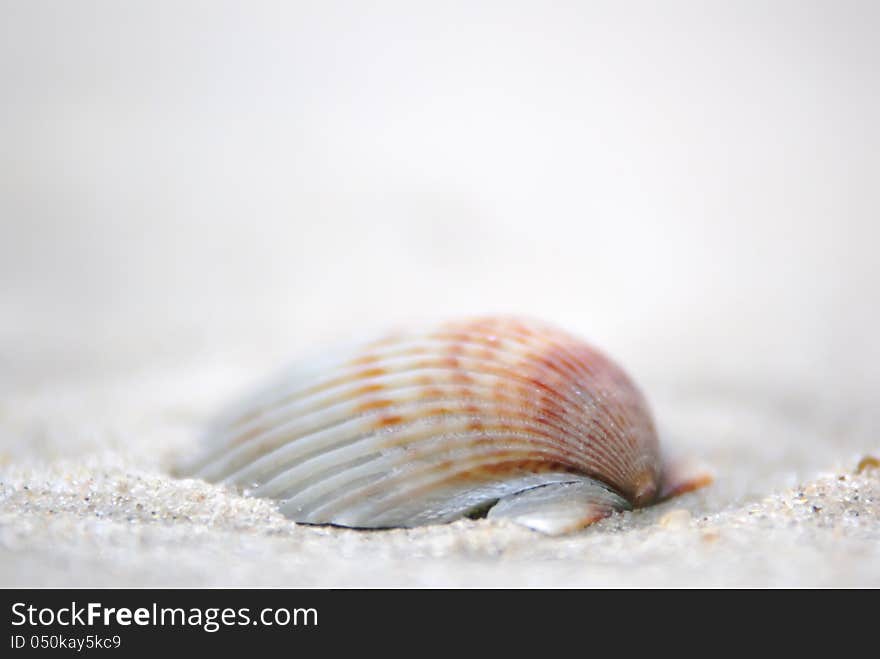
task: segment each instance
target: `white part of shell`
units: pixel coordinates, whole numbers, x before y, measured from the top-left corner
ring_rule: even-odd
[[[488,511],[489,519],[508,519],[524,526],[552,535],[566,533],[583,527],[616,511],[628,510],[632,507],[627,501],[598,482],[592,479],[585,478],[572,482],[566,482],[530,489],[502,499]]]

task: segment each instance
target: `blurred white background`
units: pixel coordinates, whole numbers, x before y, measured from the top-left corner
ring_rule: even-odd
[[[691,381],[731,380],[853,389],[873,397],[880,380],[877,248],[880,201],[880,5],[873,2],[127,2],[0,0],[0,379],[4,387],[190,359],[295,354],[319,341],[416,319],[498,311],[525,313],[557,322],[590,338],[638,372]]]

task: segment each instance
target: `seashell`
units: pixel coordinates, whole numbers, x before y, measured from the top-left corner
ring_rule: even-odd
[[[209,435],[206,449],[177,473],[241,488],[247,495],[278,500],[282,512],[297,522],[367,528],[410,527],[484,514],[493,519],[507,519],[550,534],[576,530],[615,512],[642,506],[709,483],[710,478],[702,469],[663,466],[653,419],[643,395],[622,369],[589,344],[544,323],[517,318],[489,317],[444,323],[418,331],[393,334],[353,346],[295,368],[219,422]]]

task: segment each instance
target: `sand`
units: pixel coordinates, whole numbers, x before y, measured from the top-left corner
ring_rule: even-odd
[[[717,472],[713,486],[651,508],[616,515],[570,536],[552,538],[508,524],[476,519],[409,530],[365,531],[298,525],[284,518],[269,501],[246,498],[231,490],[194,480],[177,480],[166,474],[167,464],[196,445],[199,430],[213,412],[225,380],[239,381],[242,373],[201,370],[194,366],[98,383],[48,387],[6,397],[0,415],[5,442],[0,477],[0,583],[7,586],[189,586],[411,587],[772,586],[880,586],[880,469],[855,470],[860,457],[877,448],[875,410],[818,409],[792,401],[742,400],[742,393],[666,391],[655,406],[666,411],[665,435],[678,438],[676,448],[701,455]]]

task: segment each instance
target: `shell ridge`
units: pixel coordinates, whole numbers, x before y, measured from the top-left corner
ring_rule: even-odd
[[[290,365],[264,380],[255,393],[246,397],[226,414],[220,415],[208,427],[214,429],[236,426],[242,417],[248,417],[256,410],[286,395],[290,389],[305,389],[313,385],[316,374],[337,368],[343,365],[355,354],[367,347],[370,342],[361,340],[333,346],[329,349],[327,354],[313,354],[298,358]]]
[[[298,488],[292,495],[289,490],[283,495],[287,505],[305,511],[310,515],[337,502],[340,498],[364,499],[375,505],[381,497],[362,495],[358,493],[375,491],[386,486],[412,481],[413,477],[423,473],[427,475],[436,472],[445,464],[470,455],[472,462],[475,455],[485,463],[500,452],[497,446],[474,447],[473,437],[462,434],[455,438],[455,443],[449,442],[450,436],[438,438],[436,450],[420,454],[421,459],[430,458],[430,462],[419,463],[419,468],[400,463],[401,451],[395,454],[379,451],[371,453],[368,460],[364,460],[352,468],[339,469],[331,473],[329,469],[324,477],[317,478],[299,490],[301,482],[293,476],[286,485]],[[552,457],[553,451],[537,451],[527,437],[515,442],[509,438],[504,450],[509,454],[536,456],[539,452]],[[357,490],[352,487],[353,482],[362,483],[363,487]],[[371,474],[374,478],[366,479],[362,477]],[[454,472],[445,471],[440,473],[449,474]]]
[[[498,449],[489,448],[472,456],[470,460],[456,463],[454,471],[438,473],[434,465],[412,465],[376,482],[369,483],[357,490],[344,492],[330,504],[323,507],[320,513],[331,516],[358,501],[364,500],[370,502],[377,514],[385,512],[404,501],[411,500],[418,500],[441,484],[457,484],[461,487],[462,476],[493,464],[499,474],[492,478],[488,473],[483,476],[483,483],[503,480],[500,468],[505,467],[513,471],[519,470],[526,471],[540,462],[540,467],[546,471],[562,471],[568,473],[571,479],[573,470],[560,463],[538,460],[539,456],[546,457],[546,455],[532,449],[499,453]]]
[[[526,355],[525,360],[531,363],[535,362],[560,374],[575,378],[580,385],[579,390],[589,390],[592,383],[598,383],[599,379],[593,369],[570,347],[577,345],[582,351],[587,350],[591,359],[598,361],[604,366],[606,371],[611,364],[602,354],[565,332],[541,328],[548,334],[553,333],[553,340],[542,344],[537,342],[530,333],[523,333],[523,329],[516,321],[505,331],[516,334],[522,345],[527,345],[542,352],[549,352],[547,347],[552,345],[554,356],[560,357],[560,361],[568,367],[564,370],[559,368],[555,360],[549,360],[538,355]],[[603,443],[611,446],[615,446],[615,440],[608,428],[609,425],[599,420],[611,420],[605,409],[600,405],[592,405],[592,410],[597,416],[594,428],[603,439]],[[479,340],[481,330],[477,330],[475,334],[469,334],[465,329],[449,335],[460,340],[466,336],[475,336],[474,345],[486,345]],[[626,457],[634,459],[635,443],[622,432],[623,438],[627,447]],[[618,474],[626,472],[622,468],[623,459],[616,461]],[[621,371],[625,383],[630,389],[635,387]],[[621,481],[625,480],[625,476],[620,475]],[[594,433],[587,431],[588,436]]]
[[[222,461],[227,462],[233,455],[237,458],[248,456],[253,456],[262,452],[261,443],[269,441],[274,437],[280,442],[288,442],[294,440],[287,436],[278,436],[278,428],[273,428],[238,447],[234,447],[226,454],[220,451]],[[620,475],[620,471],[607,454],[602,445],[591,446],[590,452],[598,462],[606,462],[606,468]],[[590,431],[582,426],[572,425],[571,420],[577,418],[577,414],[572,414],[571,410],[561,409],[560,414],[569,420],[569,434],[574,442],[578,436]],[[480,375],[480,371],[474,371],[473,375]],[[211,475],[216,472],[205,470]],[[603,456],[597,459],[599,455]]]
[[[408,402],[423,401],[466,400],[461,394],[462,385],[449,382],[426,384],[419,384],[415,375],[423,372],[413,370],[412,375],[406,373],[406,379],[401,375],[395,376],[399,381],[390,387],[385,383],[381,383],[383,388],[368,392],[361,397],[341,401],[335,398],[322,406],[306,410],[301,407],[275,409],[271,416],[275,418],[259,417],[247,426],[244,435],[223,432],[214,442],[224,446],[237,445],[246,440],[259,440],[259,434],[254,430],[264,430],[269,423],[284,424],[291,418],[310,418],[323,413],[329,414],[335,411],[346,411],[349,416],[359,415],[359,406],[382,402],[390,397]],[[484,395],[490,400],[494,394],[499,398],[507,398],[507,402],[512,404],[508,395],[504,393],[496,394],[491,385],[477,383],[466,386],[471,395],[468,400]],[[565,417],[566,410],[555,404],[553,415],[560,423],[571,424]],[[504,381],[498,376],[484,376],[483,380],[491,379],[496,386]],[[446,395],[428,397],[418,392],[438,392]],[[437,369],[432,374],[453,372]],[[372,385],[359,385],[361,389]],[[473,377],[481,375],[474,371]],[[376,397],[371,397],[369,393],[375,393]]]
[[[341,441],[333,445],[322,445],[307,453],[296,451],[294,445],[282,447],[278,452],[286,450],[293,456],[270,455],[260,459],[274,465],[273,471],[257,474],[252,470],[248,474],[235,477],[235,482],[246,482],[257,478],[270,476],[276,483],[270,489],[270,480],[263,483],[261,493],[275,492],[282,478],[289,480],[294,477],[294,470],[305,468],[324,456],[359,443],[372,441],[385,449],[406,448],[421,455],[423,449],[439,440],[469,432],[467,436],[472,438],[487,437],[495,438],[513,436],[526,438],[530,443],[553,448],[573,465],[577,465],[581,457],[552,435],[542,434],[531,424],[505,422],[504,416],[492,419],[492,424],[475,431],[471,429],[470,414],[447,415],[438,420],[418,419],[410,422],[406,428],[398,428],[398,432],[388,434],[394,441],[385,440],[376,433],[365,434]],[[402,439],[394,435],[405,435]],[[437,427],[444,431],[437,432]]]
[[[589,446],[585,447],[568,440],[569,430],[559,428],[545,422],[517,416],[518,408],[481,403],[484,407],[480,408],[478,403],[458,402],[459,409],[448,409],[442,415],[434,417],[414,417],[394,427],[385,436],[384,446],[389,447],[405,444],[414,447],[420,442],[418,430],[424,426],[439,428],[458,424],[463,428],[470,427],[478,419],[483,434],[517,430],[529,436],[533,442],[554,446],[567,455],[574,465],[579,459],[593,466],[593,471],[602,471],[602,460],[592,453]],[[229,482],[241,483],[264,478],[289,470],[299,464],[330,450],[378,436],[381,431],[365,431],[359,434],[361,418],[347,420],[332,427],[340,429],[348,424],[350,432],[332,441],[324,442],[320,436],[323,431],[284,442],[278,448],[263,455],[227,478]],[[404,413],[413,409],[417,410],[424,405],[419,403],[384,408],[384,414]],[[259,471],[263,465],[271,465],[271,471]],[[412,429],[416,429],[416,437],[412,437]]]
[[[624,478],[624,473],[619,464],[615,464],[614,456],[605,451],[603,443],[596,443],[596,451],[602,454],[607,462],[611,470],[615,471],[619,478]],[[545,385],[546,389],[563,401],[571,403],[573,409],[563,410],[569,412],[572,418],[577,418],[577,410],[575,402],[569,397],[564,395],[556,389]],[[509,371],[492,374],[499,378],[508,377],[512,377],[517,378],[524,383],[528,383],[528,380],[518,374]],[[460,365],[454,370],[457,372],[462,372],[472,376],[477,375],[482,375],[485,371],[477,370],[467,370]],[[593,432],[597,430],[606,439],[605,444],[611,444],[607,432],[603,426],[596,428],[592,428]],[[583,434],[589,435],[593,434],[590,428],[581,427],[576,433],[573,433],[573,437]]]
[[[573,377],[578,391],[590,391],[601,383],[595,369],[591,368],[586,364],[585,360],[570,347],[574,343],[569,339],[564,341],[559,341],[554,344],[554,356],[561,356],[563,361],[569,364],[570,371],[569,375]],[[581,401],[590,411],[591,427],[587,434],[588,438],[597,435],[602,438],[602,442],[594,442],[601,446],[615,447],[615,438],[604,421],[608,418],[607,411],[601,404],[597,404],[600,397],[604,397],[604,387],[595,394],[591,394],[589,402]],[[609,456],[615,463],[615,470],[621,481],[625,480],[622,455],[616,458]],[[600,358],[599,353],[588,346],[584,346],[581,350],[588,350],[591,358]],[[628,442],[626,456],[631,456],[631,448]]]
[[[611,363],[604,355],[586,344],[580,349],[588,352],[591,359],[599,363],[602,368],[591,368],[587,366],[586,361],[571,350],[568,343],[558,346],[560,351],[570,356],[576,372],[580,388],[584,390],[598,390],[591,396],[590,407],[594,421],[594,428],[603,439],[603,443],[613,447],[623,442],[626,449],[617,461],[621,466],[628,460],[632,464],[640,463],[635,433],[624,432],[628,424],[642,434],[643,430],[634,419],[632,424],[620,423],[620,410],[626,410],[628,405],[642,402],[641,393],[628,377]],[[627,397],[627,400],[620,401],[621,385]],[[628,473],[624,470],[626,477],[631,479],[636,475]],[[614,414],[619,415],[615,420]],[[648,430],[653,434],[653,429]]]
[[[385,353],[371,355],[370,366],[380,362],[384,364],[394,366],[409,359],[432,354],[425,350],[430,347],[444,347],[448,350],[451,344],[438,341],[426,341],[414,342],[402,348],[393,348],[391,353]],[[356,386],[358,382],[365,382],[361,379],[353,380],[347,379],[364,371],[364,365],[358,363],[358,359],[346,361],[339,360],[336,366],[343,372],[329,375],[324,378],[323,384],[329,384],[336,387]],[[516,353],[510,346],[503,350],[496,346],[490,346],[474,341],[465,344],[472,347],[495,352],[510,357],[516,357],[516,360],[505,364],[508,369],[523,359],[523,355]],[[321,388],[320,383],[315,383],[300,390],[276,399],[274,404],[291,402],[292,397],[302,394],[306,397],[328,392],[332,389]],[[413,369],[405,369],[392,374],[401,375]],[[268,409],[259,409],[256,414],[263,415]],[[410,345],[415,345],[419,347],[418,351],[414,352]],[[500,373],[496,377],[504,377],[508,373]],[[556,395],[566,398],[562,393],[557,391]],[[238,424],[230,424],[229,428],[236,428]],[[449,358],[439,358],[445,363]],[[465,358],[476,359],[472,355]],[[452,370],[461,370],[455,366]]]

